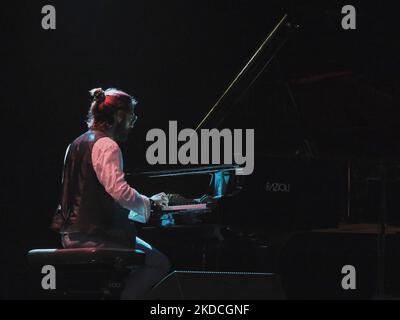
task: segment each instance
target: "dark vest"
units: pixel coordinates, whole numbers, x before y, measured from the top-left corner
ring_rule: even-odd
[[[70,146],[66,158],[64,167],[62,193],[60,212],[63,218],[63,224],[60,230],[62,232],[80,232],[96,236],[104,237],[108,240],[114,241],[132,246],[136,235],[135,229],[132,221],[128,220],[129,211],[120,206],[106,191],[103,186],[99,181],[93,168],[92,159],[92,149],[94,144],[101,138],[106,137],[105,134],[99,131],[89,131],[76,139]]]

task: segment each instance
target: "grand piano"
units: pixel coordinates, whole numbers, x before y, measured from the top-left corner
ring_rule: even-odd
[[[344,175],[337,175],[343,168],[336,163],[316,161],[300,161],[295,159],[265,158],[262,165],[250,176],[237,175],[238,166],[223,165],[137,173],[129,175],[128,181],[147,194],[153,194],[161,190],[167,193],[169,198],[169,206],[153,214],[148,224],[139,226],[139,235],[164,251],[169,255],[176,269],[186,269],[224,271],[276,271],[277,258],[276,254],[289,238],[297,233],[319,228],[333,228],[338,225],[340,217],[338,213],[346,200]]]
[[[176,268],[181,269],[194,268],[200,270],[215,269],[216,256],[210,252],[220,245],[225,240],[221,232],[224,227],[221,206],[222,199],[236,196],[241,190],[242,176],[236,175],[237,166],[219,165],[194,168],[186,168],[164,171],[143,172],[131,174],[127,177],[128,182],[132,182],[145,193],[152,194],[162,190],[168,194],[169,206],[157,212],[152,213],[150,220],[146,225],[139,225],[139,235],[167,253]]]
[[[186,167],[156,171],[131,173],[127,175],[127,181],[146,194],[154,194],[164,190],[169,196],[169,207],[153,215],[149,224],[139,226],[139,235],[167,254],[175,269],[209,270],[216,271],[254,271],[273,272],[277,271],[280,250],[293,235],[318,228],[333,228],[337,226],[341,217],[339,213],[346,211],[347,200],[346,195],[347,186],[345,162],[316,160],[312,145],[297,122],[295,129],[295,142],[291,141],[296,147],[291,157],[281,157],[269,154],[266,126],[262,121],[265,114],[249,108],[249,100],[258,91],[257,80],[271,68],[279,52],[300,27],[284,15],[245,66],[195,128],[237,128],[256,127],[256,150],[255,169],[252,175],[246,176],[238,175],[239,165],[221,165]]]

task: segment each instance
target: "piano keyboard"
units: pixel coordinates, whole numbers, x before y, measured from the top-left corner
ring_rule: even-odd
[[[189,204],[187,205],[176,205],[164,207],[162,209],[163,212],[175,212],[180,211],[199,210],[203,210],[208,209],[207,204]]]

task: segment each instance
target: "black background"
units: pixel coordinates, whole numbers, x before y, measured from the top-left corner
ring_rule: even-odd
[[[177,120],[180,128],[194,128],[251,56],[282,15],[287,12],[302,28],[279,54],[272,68],[260,78],[250,94],[250,116],[246,116],[246,108],[238,108],[234,113],[245,120],[237,126],[256,129],[256,153],[294,158],[299,142],[299,131],[312,138],[320,158],[341,159],[395,160],[399,155],[398,139],[399,112],[398,108],[399,84],[398,15],[393,5],[387,1],[351,1],[357,11],[357,30],[341,29],[341,8],[348,2],[334,1],[253,1],[236,0],[206,1],[122,1],[87,0],[83,1],[16,1],[1,5],[0,35],[1,79],[0,99],[2,136],[0,201],[1,253],[0,297],[10,298],[23,296],[24,256],[28,249],[58,245],[58,239],[47,228],[58,199],[62,163],[66,145],[85,130],[85,120],[89,104],[88,90],[97,87],[118,87],[137,97],[139,120],[128,143],[124,148],[125,164],[128,171],[152,170],[146,163],[145,152],[149,144],[145,141],[145,133],[152,128],[167,128],[169,120]],[[57,11],[57,30],[41,29],[41,8],[48,3],[54,5]],[[304,121],[300,124],[287,107],[287,94],[281,84],[290,82]],[[348,76],[298,84],[296,80],[343,71],[348,72]]]

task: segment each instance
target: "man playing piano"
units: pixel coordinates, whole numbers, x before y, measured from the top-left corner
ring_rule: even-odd
[[[134,111],[137,103],[134,98],[122,91],[114,89],[103,90],[99,88],[91,91],[93,99],[88,116],[88,124],[89,130],[69,145],[65,154],[61,203],[53,221],[53,229],[59,231],[62,235],[62,243],[65,248],[82,248],[86,247],[109,248],[134,248],[144,251],[146,255],[145,265],[135,272],[127,279],[125,288],[121,295],[122,299],[142,299],[148,291],[169,272],[170,267],[168,258],[150,245],[137,237],[133,221],[144,223],[148,221],[152,208],[168,206],[167,194],[161,193],[148,198],[129,186],[125,179],[123,171],[123,161],[121,151],[117,143],[123,142],[127,140],[129,132],[133,127],[137,119]]]

